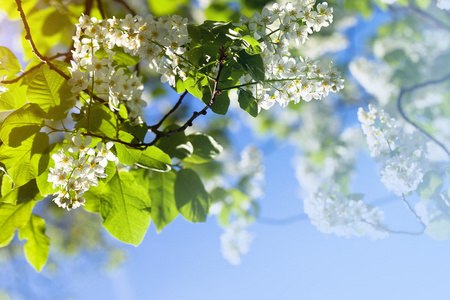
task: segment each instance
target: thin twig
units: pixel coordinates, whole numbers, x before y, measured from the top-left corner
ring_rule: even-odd
[[[40,60],[48,65],[49,65],[50,69],[54,70],[64,78],[67,80],[69,79],[69,76],[65,74],[65,73],[54,66],[47,57],[43,56],[37,49],[32,38],[31,32],[24,12],[22,6],[21,0],[15,0],[15,1],[17,5],[17,10],[18,10],[22,20],[26,32],[25,39],[28,40],[31,46],[33,52]]]
[[[363,222],[376,228],[380,230],[382,230],[392,234],[396,234],[411,235],[415,236],[420,235],[422,235],[425,229],[425,228],[420,231],[416,232],[412,232],[399,230],[393,230],[386,227],[371,223],[363,220],[362,222]]]
[[[93,0],[86,0],[85,5],[84,15],[90,15],[92,8],[93,4]]]
[[[10,84],[18,82],[19,80],[30,73],[39,68],[46,63],[42,62],[34,66],[28,70],[23,73],[19,76],[15,78],[10,80],[0,81],[0,83],[6,84]],[[67,56],[66,57],[71,55],[71,53],[57,53],[57,54],[47,59],[51,60],[50,61],[63,56]]]
[[[268,225],[283,226],[292,224],[300,221],[307,220],[307,215],[303,213],[300,213],[300,214],[288,217],[282,218],[270,218],[258,216],[256,220],[260,223]]]
[[[408,210],[413,214],[425,230],[426,226],[423,222],[421,218],[419,217],[415,211],[411,206],[408,201],[407,202],[403,193],[401,197],[403,203],[407,206]]]
[[[102,19],[106,19],[106,15],[103,7],[102,0],[97,0],[97,5],[99,10],[102,17]]]
[[[426,21],[430,21],[429,22],[434,24],[435,26],[440,28],[444,30],[450,31],[450,25],[447,24],[443,22],[427,12],[416,7],[412,6],[406,6],[406,8]]]
[[[414,127],[425,135],[431,140],[443,149],[450,158],[450,151],[440,142],[434,137],[423,129],[418,125],[406,116],[402,106],[402,100],[404,95],[418,89],[431,85],[438,84],[450,79],[450,74],[449,74],[439,79],[427,81],[417,85],[407,88],[401,89],[400,93],[397,99],[397,107],[400,114],[403,119],[408,123]]]
[[[150,126],[148,126],[148,130],[151,131],[156,131],[171,114],[174,113],[181,104],[183,99],[187,95],[188,91],[186,90],[180,97],[176,104],[157,124]]]

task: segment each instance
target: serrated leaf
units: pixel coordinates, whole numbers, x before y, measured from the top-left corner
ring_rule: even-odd
[[[137,165],[140,167],[146,168],[161,172],[166,172],[171,170],[171,160],[169,156],[164,152],[155,146],[151,146],[141,152],[141,156],[138,160]]]
[[[39,162],[45,150],[48,146],[49,138],[45,133],[38,133],[21,142],[23,143],[18,147],[10,147],[6,145],[0,145],[0,160],[5,166],[17,187],[21,186],[40,175],[39,171]]]
[[[5,75],[12,76],[20,72],[21,68],[20,64],[18,60],[11,50],[6,47],[0,46],[0,76]]]
[[[98,134],[103,135],[112,139],[116,139],[116,123],[114,114],[106,107],[101,104],[92,105],[90,112],[91,117],[88,119],[85,115],[79,120],[75,126],[76,129],[89,129],[90,132]]]
[[[156,143],[156,146],[167,154],[171,157],[176,157],[182,159],[191,155],[193,151],[193,146],[188,140],[186,136],[184,131],[177,133],[172,135],[161,139]],[[179,127],[176,125],[171,125],[166,128],[166,131],[177,129]]]
[[[19,187],[15,187],[13,183],[8,177],[4,176],[1,179],[1,197],[0,202],[7,203],[15,205],[19,202],[27,201],[32,199],[36,200],[36,196],[39,194],[39,190],[36,184],[36,181],[32,180],[24,185]]]
[[[151,201],[146,190],[141,186],[137,184],[133,175],[126,172],[118,172],[107,185],[101,197],[100,212],[103,219],[103,226],[116,238],[123,242],[135,245],[139,245],[144,237],[150,222]]]
[[[195,133],[187,136],[188,140],[193,144],[194,150],[191,156],[183,160],[186,162],[197,164],[202,164],[210,161],[216,158],[222,151],[223,147],[215,141],[212,137],[202,133]]]
[[[7,145],[12,147],[16,147],[20,146],[23,141],[40,131],[45,121],[42,118],[42,114],[38,105],[34,104],[27,104],[19,109],[13,112],[5,119],[1,125],[0,130],[0,137],[3,142]]]
[[[177,174],[175,182],[175,199],[177,208],[186,220],[193,222],[205,222],[210,206],[210,196],[206,191],[200,178],[192,169],[182,169]]]
[[[236,54],[237,62],[244,70],[250,74],[253,79],[258,82],[263,82],[265,78],[265,72],[263,60],[260,54],[255,55],[251,55],[245,52],[245,50],[241,50]]]
[[[42,110],[46,112],[49,119],[56,120],[61,120],[66,118],[68,112],[75,104],[71,89],[66,80],[59,74],[55,71],[50,69],[48,65],[45,64],[40,67],[39,71],[37,71],[29,85],[27,92],[27,97],[29,102],[38,104]],[[53,64],[63,70],[67,70],[68,65],[61,62]]]
[[[24,247],[26,257],[29,263],[39,272],[41,271],[47,260],[49,251],[50,240],[45,234],[45,220],[38,216],[33,214],[28,223],[24,227],[19,230],[19,237],[21,240],[28,239]]]
[[[141,150],[130,148],[124,145],[119,143],[115,143],[115,147],[120,164],[121,163],[130,165],[138,162],[142,154],[142,150]]]
[[[0,111],[7,111],[11,110],[18,109],[24,105],[27,101],[26,95],[27,87],[26,85],[22,85],[19,83],[16,83],[7,85],[8,91],[0,94]]]
[[[15,205],[4,203],[0,203],[0,247],[7,246],[13,238],[14,236],[15,229],[19,229],[26,225],[30,218],[32,209],[35,203],[34,201],[28,201]]]
[[[151,217],[159,232],[177,216],[178,212],[175,200],[174,191],[174,186],[177,172],[171,171],[166,173],[154,172],[151,173],[150,178],[146,178],[149,182],[149,194],[152,200],[152,204]]]

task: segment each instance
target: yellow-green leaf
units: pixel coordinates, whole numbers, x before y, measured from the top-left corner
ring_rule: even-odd
[[[40,217],[32,213],[30,220],[24,227],[19,230],[19,237],[21,240],[26,239],[28,240],[24,246],[25,255],[29,263],[39,272],[41,271],[47,260],[49,249],[50,240],[45,234],[45,221]]]

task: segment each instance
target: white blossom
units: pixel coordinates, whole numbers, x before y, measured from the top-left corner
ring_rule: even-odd
[[[113,143],[109,142],[105,145],[99,143],[96,148],[88,147],[93,139],[89,136],[82,138],[80,131],[74,136],[70,134],[66,134],[67,146],[52,155],[56,167],[49,169],[48,182],[53,183],[53,189],[60,188],[54,195],[53,201],[60,207],[70,210],[85,205],[85,199],[81,196],[92,186],[98,186],[98,178],[106,178],[105,169],[108,161],[116,161],[117,159],[113,153],[108,150],[112,147]]]

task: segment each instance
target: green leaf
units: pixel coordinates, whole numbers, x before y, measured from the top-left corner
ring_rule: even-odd
[[[27,202],[23,202],[16,205],[9,204],[5,203],[0,203],[0,247],[7,246],[13,238],[15,229],[19,229],[26,225],[29,221],[31,214],[32,209],[35,203],[34,201],[29,201]]]
[[[431,4],[431,0],[415,0],[416,3],[419,8],[424,9],[428,8],[430,5]]]
[[[212,137],[202,133],[195,133],[187,136],[188,140],[193,144],[194,150],[191,156],[183,160],[186,162],[197,164],[200,164],[208,162],[216,158],[222,151],[223,147],[215,141]]]
[[[265,72],[263,60],[260,54],[255,55],[251,55],[249,54],[244,50],[240,50],[240,51],[236,53],[237,63],[247,72],[251,75],[254,80],[259,82],[263,82],[265,78]]]
[[[175,14],[173,13],[177,12],[180,7],[180,6],[188,4],[188,0],[174,0],[161,2],[161,1],[152,0],[148,0],[150,10],[154,15],[159,16],[170,14]]]
[[[7,111],[17,109],[23,106],[27,101],[26,95],[27,87],[26,85],[22,85],[19,83],[16,83],[7,85],[8,91],[0,94],[0,111]]]
[[[7,145],[12,147],[16,147],[20,146],[22,142],[30,137],[40,131],[44,123],[44,121],[38,105],[34,104],[27,104],[19,109],[13,112],[5,119],[1,125],[0,132],[0,137],[3,142]]]
[[[209,210],[210,202],[210,196],[206,191],[199,176],[192,169],[182,169],[177,174],[175,182],[175,197],[177,209],[183,216],[187,220],[194,222],[205,222]]]
[[[176,157],[182,159],[191,155],[193,151],[193,146],[188,140],[186,136],[184,131],[177,133],[172,135],[161,139],[157,142],[156,146],[167,154],[171,157]],[[174,124],[167,127],[166,130],[167,131],[173,130],[178,128],[178,126]]]
[[[63,144],[59,143],[55,143],[50,145],[44,152],[39,162],[38,172],[40,175],[36,178],[36,182],[40,193],[43,195],[47,195],[55,193],[57,189],[53,189],[53,183],[48,181],[49,168],[51,167],[54,168],[55,164],[54,160],[51,158],[53,154],[58,152],[59,150],[63,148]]]
[[[137,165],[140,167],[146,168],[162,172],[166,172],[171,170],[171,160],[169,156],[164,152],[155,146],[151,146],[141,152],[141,156],[138,160]]]
[[[260,54],[262,51],[260,43],[255,39],[253,37],[247,36],[243,36],[245,37],[239,37],[240,41],[241,40],[244,47],[243,47],[248,54],[253,55]]]
[[[219,94],[216,94],[213,105],[210,107],[213,112],[217,114],[224,115],[227,113],[230,104],[230,100],[228,96],[228,93],[229,92],[225,91]],[[205,104],[209,104],[211,100],[211,90],[213,89],[208,86],[204,86],[202,90],[203,96],[202,100]]]
[[[74,96],[71,92],[71,89],[67,82],[63,77],[55,71],[50,69],[49,65],[43,64],[36,73],[30,83],[27,91],[27,95],[29,102],[38,104],[42,110],[46,112],[49,119],[56,120],[61,120],[66,118],[69,110],[75,105]],[[55,61],[54,63],[56,67],[67,72],[67,64]]]
[[[133,175],[126,172],[117,172],[106,187],[101,197],[100,212],[103,219],[103,226],[115,237],[121,241],[127,243],[132,244],[136,246],[140,244],[144,237],[150,222],[150,213],[151,201],[146,190],[141,186],[137,184]]]
[[[49,251],[50,240],[45,234],[45,221],[40,217],[36,215],[32,214],[28,223],[24,227],[19,230],[19,237],[21,240],[28,239],[24,247],[26,257],[29,263],[39,272],[41,271],[47,260]]]
[[[445,240],[449,238],[450,238],[450,221],[446,216],[442,215],[440,215],[432,220],[427,226],[425,230],[425,233],[429,235],[431,237],[436,240]]]
[[[174,194],[174,186],[177,172],[171,171],[165,173],[155,172],[151,172],[150,178],[146,179],[150,181],[149,188],[149,194],[152,200],[152,204],[151,217],[159,232],[178,215],[178,211]]]
[[[142,150],[130,148],[124,145],[119,143],[115,143],[115,147],[120,164],[121,163],[130,165],[134,164],[138,162],[142,154]]]
[[[0,76],[4,75],[8,75],[8,77],[16,74],[20,72],[21,71],[21,67],[19,62],[15,55],[14,55],[12,51],[5,47],[1,46],[0,47]]]
[[[116,122],[114,114],[105,106],[101,104],[96,104],[92,106],[90,112],[91,117],[89,119],[89,123],[87,116],[83,116],[80,121],[79,120],[75,126],[76,129],[87,129],[91,132],[97,134],[103,135],[111,139],[116,139]],[[85,113],[89,113],[89,109],[88,111]]]
[[[424,176],[422,182],[418,185],[417,192],[420,198],[427,200],[429,200],[440,193],[441,189],[442,189],[443,183],[442,177],[440,173],[436,171],[428,171]]]
[[[143,142],[148,131],[148,129],[145,123],[143,124],[139,124],[135,125],[131,124],[131,122],[127,120],[121,125],[120,129],[131,134],[138,139],[138,140]]]
[[[27,201],[32,199],[37,200],[36,198],[39,193],[39,190],[36,184],[36,181],[32,180],[28,182],[28,183],[24,185],[19,187],[15,187],[13,182],[7,177],[3,176],[1,179],[1,197],[0,202],[7,203],[15,205],[19,202]]]
[[[39,162],[45,150],[48,146],[49,139],[47,135],[40,132],[23,141],[19,147],[10,147],[4,144],[0,146],[0,161],[5,165],[6,169],[16,185],[17,186],[21,186],[40,175],[39,171]]]
[[[84,206],[83,208],[87,211],[94,213],[100,213],[100,209],[101,201],[103,193],[105,193],[105,183],[101,181],[99,181],[97,186],[91,186],[88,191],[86,191],[83,195],[86,201]]]
[[[240,91],[238,97],[238,101],[241,108],[242,109],[247,112],[253,117],[256,117],[258,114],[258,103],[256,99],[253,96],[251,92],[243,89],[240,89]]]
[[[350,10],[356,11],[361,13],[366,17],[368,17],[371,13],[371,7],[370,0],[357,0],[359,1],[351,0],[345,0],[344,4],[344,8]]]

